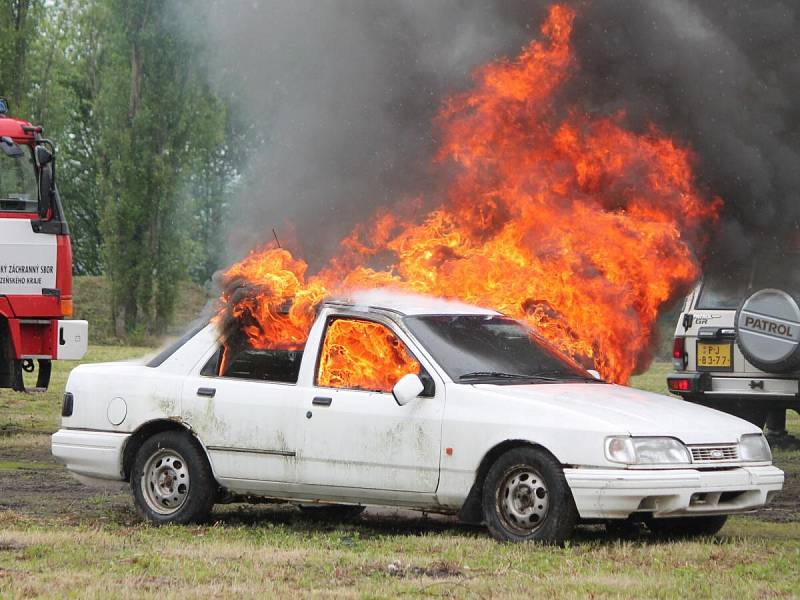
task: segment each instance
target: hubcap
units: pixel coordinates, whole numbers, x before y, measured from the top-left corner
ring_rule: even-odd
[[[549,507],[549,495],[545,482],[539,473],[531,467],[526,465],[521,465],[512,468],[507,472],[498,488],[496,502],[499,515],[505,527],[520,535],[529,535],[542,526],[545,521]]]
[[[152,510],[163,515],[170,515],[179,510],[186,500],[189,492],[190,478],[186,462],[180,454],[171,449],[159,449],[150,457],[145,465],[141,484],[144,499]]]

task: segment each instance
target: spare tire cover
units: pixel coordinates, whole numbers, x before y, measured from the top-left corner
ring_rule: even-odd
[[[736,315],[736,331],[739,348],[747,360],[756,367],[766,372],[781,373],[792,371],[800,367],[800,307],[795,296],[786,291],[778,289],[763,289],[753,294],[744,301]]]

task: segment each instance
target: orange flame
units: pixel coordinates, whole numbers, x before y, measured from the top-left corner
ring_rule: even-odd
[[[404,375],[410,373],[419,373],[420,365],[409,353],[401,341],[384,326],[374,322],[336,319],[328,326],[321,354],[317,383],[322,386],[385,391],[391,391],[395,383]]]
[[[247,284],[248,293],[224,292],[223,305],[242,321],[242,329],[255,347],[302,347],[314,317],[314,307],[329,293],[379,285],[451,298],[490,307],[525,321],[568,354],[598,369],[606,379],[622,382],[649,362],[658,311],[688,288],[699,275],[697,255],[705,245],[710,227],[716,223],[722,200],[702,194],[694,180],[691,151],[651,125],[643,134],[624,129],[623,114],[597,118],[564,104],[558,95],[562,85],[578,68],[570,43],[574,10],[554,4],[541,30],[543,39],[531,42],[517,58],[494,61],[475,72],[473,89],[446,100],[435,122],[443,140],[436,160],[457,166],[444,202],[420,220],[383,209],[342,241],[342,252],[317,274],[306,278],[306,263],[273,246],[250,255],[225,273],[226,291],[239,279]],[[286,297],[294,300],[286,315],[279,310]],[[352,352],[364,352],[351,334]]]

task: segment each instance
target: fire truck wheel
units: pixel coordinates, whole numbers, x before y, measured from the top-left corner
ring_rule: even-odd
[[[130,479],[134,502],[141,517],[157,525],[172,523],[183,524],[203,521],[207,519],[214,504],[216,485],[207,459],[201,447],[187,432],[167,431],[152,436],[144,442],[136,455]]]
[[[711,516],[681,517],[673,518],[651,518],[646,521],[646,525],[653,535],[664,538],[683,538],[712,536],[719,532],[727,521],[727,515],[713,515]]]
[[[511,449],[499,457],[489,470],[483,483],[482,500],[484,519],[492,537],[498,540],[515,542],[532,541],[548,544],[562,544],[571,534],[577,521],[578,514],[561,466],[551,455],[542,450],[526,447]]]
[[[797,295],[781,289],[762,289],[744,300],[737,312],[735,322],[737,343],[743,355],[752,365],[765,372],[772,373],[787,373],[800,369],[800,303]]]

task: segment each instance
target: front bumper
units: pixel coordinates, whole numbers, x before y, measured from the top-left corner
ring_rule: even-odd
[[[51,450],[54,457],[66,465],[67,469],[74,474],[84,478],[108,480],[123,480],[123,468],[122,461],[124,445],[131,434],[110,432],[64,429],[60,429],[51,437]]]
[[[764,506],[783,486],[784,472],[773,466],[755,466],[711,471],[691,469],[667,470],[640,470],[573,468],[564,470],[580,516],[586,519],[624,519],[637,512],[650,513],[655,517],[712,514],[730,514],[751,511]]]

